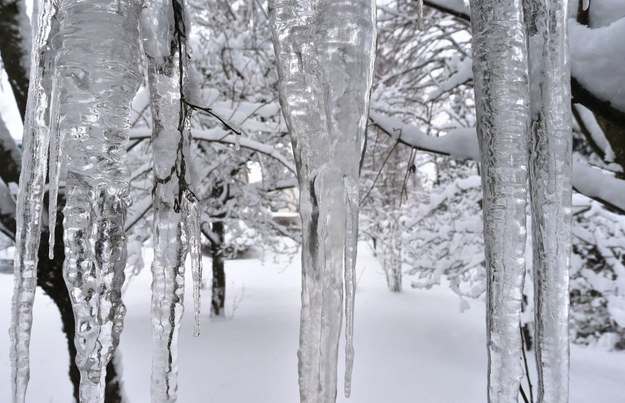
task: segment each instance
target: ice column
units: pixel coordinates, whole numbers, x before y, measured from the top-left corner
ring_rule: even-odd
[[[477,129],[481,152],[482,167],[484,230],[487,276],[487,348],[489,360],[488,375],[488,400],[492,403],[508,403],[517,401],[521,377],[523,373],[520,360],[522,349],[519,328],[525,265],[524,257],[526,233],[526,200],[528,173],[529,87],[526,39],[521,0],[472,0],[471,5],[471,17],[473,32],[473,63],[477,116]]]
[[[14,265],[14,290],[12,302],[10,335],[11,343],[10,349],[12,398],[14,403],[24,403],[30,373],[29,358],[29,350],[32,322],[32,310],[37,282],[38,253],[41,233],[41,224],[49,139],[48,131],[49,117],[50,91],[54,56],[50,47],[50,39],[54,34],[52,19],[55,12],[55,6],[52,1],[43,0],[33,21],[33,48],[31,54],[31,69],[23,143],[24,148],[18,195],[16,217],[16,245]]]
[[[529,18],[532,106],[532,131],[530,153],[530,178],[533,231],[535,318],[535,341],[538,375],[538,403],[568,403],[569,338],[568,332],[569,310],[569,271],[571,248],[571,169],[572,147],[570,72],[568,54],[567,15],[567,2],[560,0],[533,1]]]
[[[126,258],[126,239],[124,225],[129,199],[128,178],[125,162],[130,104],[141,80],[138,65],[139,40],[138,31],[139,0],[60,0],[58,16],[60,24],[59,45],[56,61],[58,116],[52,117],[52,121],[58,120],[58,131],[63,139],[64,162],[67,169],[64,233],[65,251],[64,276],[73,306],[76,328],[75,342],[77,350],[76,362],[81,375],[80,388],[80,401],[92,403],[103,402],[106,366],[118,345],[125,311],[121,296]]]
[[[336,397],[338,348],[343,312],[343,294],[346,293],[346,370],[345,393],[349,396],[353,351],[352,343],[354,295],[355,291],[354,272],[357,239],[359,162],[366,124],[375,53],[375,3],[371,0],[307,0],[295,2],[287,0],[272,0],[270,6],[274,45],[278,62],[280,100],[291,137],[297,167],[300,192],[300,211],[303,229],[302,260],[302,302],[300,328],[299,369],[300,398],[303,403],[335,402]]]
[[[183,311],[184,285],[184,265],[188,250],[191,250],[196,312],[196,335],[199,334],[199,293],[201,270],[200,236],[198,210],[195,198],[190,189],[190,110],[183,100],[187,79],[187,61],[183,3],[178,0],[152,0],[147,2],[141,17],[141,24],[145,50],[148,60],[148,76],[150,88],[153,129],[152,137],[154,184],[153,198],[154,214],[154,250],[152,295],[153,352],[151,394],[153,403],[175,402],[177,398],[177,343]]]

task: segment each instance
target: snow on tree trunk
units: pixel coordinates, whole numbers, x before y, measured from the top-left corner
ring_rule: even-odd
[[[154,217],[153,228],[154,259],[152,265],[153,280],[152,285],[153,352],[151,390],[152,402],[176,402],[178,389],[177,348],[180,325],[183,313],[185,259],[189,249],[191,249],[196,309],[196,335],[199,334],[199,302],[200,268],[199,221],[197,205],[189,188],[191,181],[190,162],[190,110],[183,101],[183,92],[187,83],[186,69],[187,59],[182,1],[154,0],[147,3],[140,19],[144,41],[144,49],[148,58],[148,77],[150,89],[153,126],[152,138],[154,183],[153,198]]]
[[[530,152],[530,178],[533,230],[535,317],[535,344],[538,374],[538,402],[568,402],[569,338],[568,332],[569,310],[569,269],[571,250],[571,200],[572,196],[571,177],[572,142],[570,91],[570,73],[568,61],[567,3],[560,0],[532,1],[528,18],[528,27],[530,35],[530,52],[532,104],[532,132]]]
[[[80,388],[80,402],[103,402],[106,368],[119,342],[125,309],[120,297],[126,260],[126,239],[124,224],[129,200],[128,177],[125,163],[130,103],[142,79],[137,64],[139,48],[138,21],[140,2],[132,0],[103,1],[99,0],[60,0],[58,14],[60,28],[58,37],[59,45],[56,58],[56,95],[58,116],[51,116],[51,122],[58,122],[59,139],[63,139],[64,161],[67,170],[64,230],[65,254],[64,277],[72,303],[76,328],[76,363],[81,375]]]
[[[357,242],[359,161],[364,138],[375,53],[375,4],[372,0],[338,1],[320,0],[295,2],[284,0],[272,0],[270,6],[274,44],[278,63],[280,100],[291,137],[297,167],[300,192],[300,212],[303,230],[302,261],[302,305],[300,327],[299,372],[300,398],[305,403],[334,402],[336,398],[338,349],[342,316],[344,290],[346,295],[346,365],[345,394],[349,396],[353,355],[352,336],[353,328],[354,268]]]
[[[17,204],[16,221],[16,245],[14,265],[14,287],[10,333],[11,344],[10,357],[12,367],[11,382],[14,403],[24,403],[30,373],[29,358],[29,349],[32,321],[32,312],[37,280],[38,251],[41,233],[41,224],[49,139],[48,131],[49,115],[50,85],[52,74],[52,56],[48,47],[52,34],[52,18],[55,11],[51,1],[44,1],[33,25],[33,33],[34,43],[31,56],[32,66],[23,141],[24,153]]]
[[[481,152],[482,166],[484,233],[487,274],[487,347],[489,360],[488,375],[488,402],[506,403],[516,402],[523,373],[520,360],[522,349],[519,327],[525,266],[526,212],[526,200],[528,173],[529,86],[526,38],[521,0],[473,0],[471,4],[471,17],[473,32],[473,64],[477,115],[477,129]]]

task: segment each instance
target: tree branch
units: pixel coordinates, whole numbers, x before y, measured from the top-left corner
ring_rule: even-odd
[[[28,26],[29,24],[28,19],[25,13],[25,2],[22,0],[0,0],[0,53],[18,108],[23,121],[25,115],[29,81],[28,73],[29,57],[30,34]]]
[[[275,147],[244,137],[237,140],[236,136],[240,136],[237,134],[229,134],[229,132],[221,128],[214,128],[209,130],[191,129],[193,139],[201,141],[216,142],[228,144],[237,144],[238,141],[241,147],[266,155],[276,160],[293,173],[296,174],[296,169],[292,161],[287,157],[278,151]],[[150,129],[130,129],[130,139],[134,140],[150,138]]]
[[[469,128],[443,136],[435,137],[426,135],[417,127],[405,124],[399,120],[371,111],[369,116],[371,121],[383,132],[402,144],[424,151],[445,155],[464,160],[468,159],[480,161],[479,151],[476,132],[474,128]],[[573,165],[572,185],[574,189],[584,195],[602,203],[607,207],[625,216],[625,180],[618,179],[611,173],[591,166],[579,158],[574,158]]]

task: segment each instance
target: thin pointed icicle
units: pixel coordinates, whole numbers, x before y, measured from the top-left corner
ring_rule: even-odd
[[[194,317],[194,336],[200,336],[201,293],[202,275],[202,265],[200,217],[199,203],[194,196],[190,195],[193,200],[189,200],[189,196],[185,202],[186,210],[185,226],[187,230],[189,246],[189,252],[191,260],[191,267],[193,283]]]
[[[345,252],[344,250],[345,266],[344,270],[345,288],[345,337],[346,341],[345,348],[345,368],[344,393],[346,397],[350,397],[351,393],[351,380],[353,369],[354,350],[353,343],[354,311],[356,287],[355,269],[357,253],[358,233],[358,208],[359,200],[358,183],[353,181],[348,177],[344,177],[345,197],[345,203],[347,207],[346,221]]]
[[[190,245],[192,256],[192,268],[194,280],[194,294],[197,294],[196,309],[199,309],[199,259],[198,255],[200,234],[197,207],[189,198],[193,197],[189,187],[191,182],[190,159],[190,109],[183,103],[182,95],[188,80],[186,73],[188,60],[186,52],[184,18],[183,14],[184,4],[179,0],[153,0],[147,2],[141,17],[141,25],[145,51],[147,56],[153,126],[152,134],[154,185],[153,197],[154,217],[154,250],[152,294],[153,353],[151,387],[152,403],[176,402],[178,389],[177,348],[178,338],[183,311],[185,259]],[[197,321],[195,332],[199,334],[199,325]],[[195,319],[199,322],[199,311]]]
[[[81,403],[98,403],[104,401],[106,367],[119,343],[125,311],[121,296],[126,258],[126,238],[124,226],[129,199],[128,176],[125,161],[129,124],[128,119],[131,101],[141,81],[137,63],[139,53],[138,18],[140,2],[133,0],[60,0],[58,13],[59,29],[56,63],[58,110],[58,131],[63,133],[64,162],[67,168],[66,203],[64,210],[64,234],[65,250],[64,277],[71,299],[75,322],[76,363],[80,373],[79,399]]]
[[[531,56],[533,114],[530,162],[530,179],[533,226],[535,321],[535,344],[538,375],[538,403],[568,403],[569,339],[568,331],[569,315],[569,270],[571,250],[571,198],[572,122],[570,96],[570,79],[567,26],[568,16],[567,2],[557,0],[533,1],[531,27],[536,27],[530,40]]]
[[[345,392],[349,395],[351,365],[353,354],[352,344],[355,244],[357,237],[357,190],[359,162],[366,124],[375,53],[375,4],[372,0],[342,1],[304,1],[295,3],[285,0],[270,1],[274,46],[278,62],[280,100],[292,140],[300,189],[300,211],[303,229],[302,262],[302,307],[300,323],[299,374],[300,398],[302,403],[330,403],[336,401],[338,347],[343,316],[343,292],[347,293],[346,333],[347,339]]]
[[[49,248],[48,255],[50,260],[54,260],[54,253],[56,234],[56,228],[58,201],[59,185],[62,162],[62,150],[63,136],[64,132],[58,130],[58,119],[59,115],[58,108],[58,91],[56,90],[58,77],[54,77],[52,87],[52,93],[50,105],[50,115],[51,119],[50,123],[49,172],[48,170],[49,190],[49,207],[48,211],[49,217]]]
[[[33,47],[31,55],[32,65],[23,140],[24,149],[17,204],[16,219],[16,245],[14,265],[14,287],[11,311],[11,326],[9,331],[11,343],[10,349],[12,401],[18,403],[24,403],[30,374],[29,351],[32,323],[32,312],[37,280],[38,253],[41,234],[41,223],[49,140],[48,129],[50,90],[53,56],[48,46],[52,28],[52,20],[55,10],[52,1],[42,1],[38,14],[33,20]]]
[[[522,348],[519,328],[525,267],[526,213],[527,202],[529,109],[529,87],[526,39],[521,0],[472,0],[471,5],[471,19],[473,30],[473,64],[477,118],[477,129],[481,152],[482,168],[484,231],[487,277],[487,348],[489,361],[488,372],[488,402],[493,403],[508,403],[517,401],[523,371],[520,363]]]

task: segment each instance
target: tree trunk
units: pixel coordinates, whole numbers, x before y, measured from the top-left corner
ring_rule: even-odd
[[[223,314],[226,292],[226,280],[224,266],[223,248],[225,236],[225,227],[223,221],[217,221],[212,224],[212,231],[216,239],[211,242],[212,269],[213,273],[212,285],[211,316],[219,316]]]
[[[29,80],[28,76],[28,72],[22,61],[28,60],[29,54],[25,51],[23,46],[30,44],[29,38],[23,38],[24,34],[28,34],[28,32],[20,32],[20,26],[23,26],[24,21],[20,21],[27,18],[20,7],[25,7],[25,1],[20,5],[18,0],[0,0],[0,39],[0,55],[12,89],[20,115],[23,119],[25,114]]]

